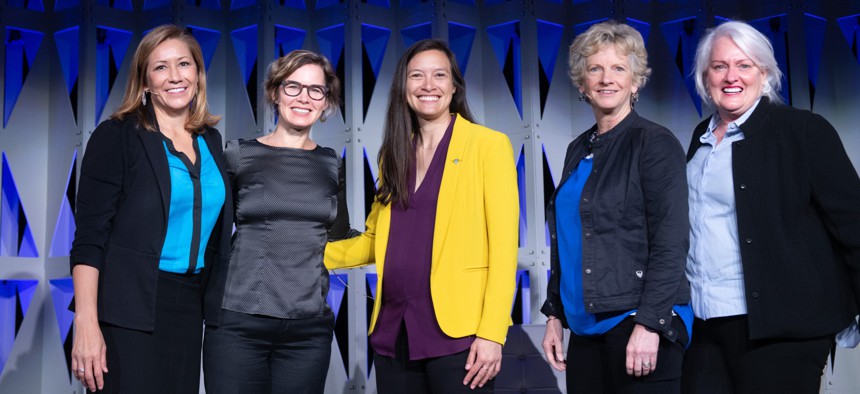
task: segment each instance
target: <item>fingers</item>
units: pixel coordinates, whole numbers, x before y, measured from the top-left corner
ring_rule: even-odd
[[[628,354],[626,365],[627,374],[632,376],[639,377],[646,376],[655,371],[657,363],[656,355],[651,358],[645,357],[632,357]]]
[[[475,339],[470,349],[465,368],[468,371],[463,382],[464,385],[469,385],[472,390],[478,387],[483,387],[486,382],[493,378],[499,373],[501,365],[501,344],[496,343],[479,337]]]
[[[561,326],[557,319],[548,320],[544,338],[542,344],[545,356],[549,364],[555,369],[559,371],[564,371],[566,367],[563,348],[562,333]]]

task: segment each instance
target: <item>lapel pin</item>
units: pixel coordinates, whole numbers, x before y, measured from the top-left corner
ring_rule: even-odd
[[[453,161],[454,164],[458,164],[460,160],[457,158],[456,157]]]

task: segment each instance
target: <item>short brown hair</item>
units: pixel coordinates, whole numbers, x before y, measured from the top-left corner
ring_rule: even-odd
[[[321,121],[325,121],[327,117],[339,107],[340,103],[341,88],[340,81],[328,59],[323,55],[307,50],[294,50],[275,60],[269,65],[266,79],[264,85],[266,100],[276,114],[277,112],[277,106],[276,99],[280,85],[289,76],[305,65],[317,65],[323,70],[327,92],[326,101],[327,106],[321,117]]]

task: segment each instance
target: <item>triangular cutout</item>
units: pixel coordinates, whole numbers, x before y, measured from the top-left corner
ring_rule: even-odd
[[[661,27],[664,37],[671,51],[675,53],[675,61],[677,68],[683,79],[689,95],[695,106],[700,117],[702,116],[702,104],[701,99],[698,95],[692,73],[695,53],[698,43],[701,29],[697,27],[696,17],[692,17],[663,23]]]
[[[77,87],[79,75],[79,38],[80,34],[79,27],[75,26],[70,28],[55,32],[54,36],[61,67],[70,101],[73,109],[73,114],[77,124]]]
[[[821,61],[822,53],[824,45],[824,38],[826,26],[826,19],[807,13],[804,16],[804,31],[806,40],[807,62],[807,71],[809,83],[809,91],[810,109],[814,108],[815,91],[817,86],[817,82]]]
[[[557,24],[541,20],[537,22],[539,69],[540,106],[541,116],[543,115],[547,99],[548,99],[549,88],[552,82],[562,36],[564,29],[562,25]]]
[[[38,281],[36,280],[0,280],[0,374],[1,374],[12,350],[15,340],[30,306]]]
[[[24,209],[5,152],[2,152],[2,179],[0,183],[2,190],[2,197],[0,197],[0,256],[25,257],[38,257],[38,253]]]
[[[521,81],[522,71],[520,29],[519,21],[513,21],[491,26],[487,28],[490,42],[517,108],[521,119],[523,115],[522,100],[522,85]]]
[[[839,18],[836,21],[840,29],[856,60],[860,63],[860,52],[858,52],[858,41],[860,41],[860,14],[851,15]]]
[[[548,160],[545,148],[543,145],[541,147],[542,151],[543,175],[544,209],[548,207],[551,199],[556,190],[557,186],[553,179],[551,167]],[[545,222],[545,238],[547,247],[551,246],[548,226],[548,222]]]
[[[257,25],[252,25],[240,29],[234,30],[231,34],[236,57],[244,83],[252,114],[256,124],[257,120],[257,50],[257,35],[258,29]]]
[[[320,48],[320,52],[330,60],[342,85],[346,86],[345,73],[345,66],[343,60],[345,51],[344,44],[345,31],[343,24],[338,24],[316,31],[316,37]],[[341,89],[341,99],[340,112],[343,120],[345,121],[345,93],[346,89]]]
[[[52,238],[49,256],[53,257],[68,256],[71,249],[73,239],[76,228],[74,214],[75,210],[76,182],[76,169],[77,151],[74,151],[72,158],[66,185],[66,191],[61,202],[55,227],[54,234]]]
[[[201,47],[202,53],[204,60],[205,69],[208,70],[210,66],[215,51],[220,40],[220,31],[212,30],[196,26],[188,25],[187,29],[195,38]]]
[[[306,36],[306,32],[302,30],[290,27],[275,24],[275,53],[274,51],[275,59],[281,57],[294,50],[301,49],[303,45]]]
[[[362,69],[363,105],[363,119],[366,118],[370,103],[372,99],[379,73],[385,53],[390,35],[390,31],[386,29],[365,24],[362,24],[361,28],[362,40],[361,44],[362,50]]]
[[[401,30],[401,35],[403,42],[404,48],[408,48],[415,43],[421,40],[426,39],[431,37],[432,27],[431,22],[426,22],[420,24],[409,27]]]
[[[448,23],[449,35],[449,45],[457,60],[459,68],[462,74],[465,74],[466,72],[476,33],[476,29],[474,27],[462,24],[451,22]]]
[[[789,82],[792,78],[790,65],[788,59],[791,44],[788,38],[788,18],[786,14],[781,14],[750,21],[749,23],[763,34],[768,37],[773,47],[773,51],[779,68],[783,71],[782,86],[781,94],[786,103],[791,104],[791,87]]]
[[[96,46],[96,79],[95,83],[96,87],[95,95],[96,103],[96,117],[97,123],[102,120],[102,113],[112,89],[118,75],[118,71],[122,64],[129,46],[130,40],[132,35],[131,32],[102,26],[98,26],[96,30],[97,45]]]
[[[527,203],[527,196],[526,189],[527,185],[526,168],[525,145],[522,145],[516,162],[517,180],[519,199],[519,234],[518,247],[525,247],[528,232]]]
[[[72,331],[74,316],[74,312],[68,310],[74,295],[72,277],[67,278],[55,279],[49,281],[55,315],[58,325],[61,343],[63,344],[64,352],[67,368],[66,370],[71,381],[72,377],[71,372],[71,357]]]
[[[7,126],[28,75],[36,56],[44,35],[40,32],[18,28],[6,27],[5,57],[5,73],[4,112],[3,127]]]

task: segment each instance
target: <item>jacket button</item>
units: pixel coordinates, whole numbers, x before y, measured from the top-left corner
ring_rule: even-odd
[[[670,335],[674,335],[673,329],[672,331],[671,329],[667,331],[667,335],[672,336]]]
[[[584,237],[590,237],[591,235],[591,233],[590,232],[586,232],[584,235],[586,236]]]
[[[754,292],[751,294],[753,298],[757,298],[759,297],[759,293],[755,292]]]
[[[746,244],[752,244],[753,240],[750,238],[746,238],[746,241],[745,239]]]
[[[589,268],[585,270],[586,275],[587,274],[591,274],[592,272],[593,271]]]
[[[745,184],[740,184],[739,186],[741,190],[745,190],[747,188]]]
[[[584,202],[588,202],[588,198],[586,197],[585,197],[581,200]]]
[[[589,303],[589,307],[592,308],[594,307],[594,304],[593,303]]]
[[[665,325],[666,322],[665,319],[659,319],[658,322],[661,325]]]
[[[556,239],[556,235],[555,234],[551,234],[551,239]]]

